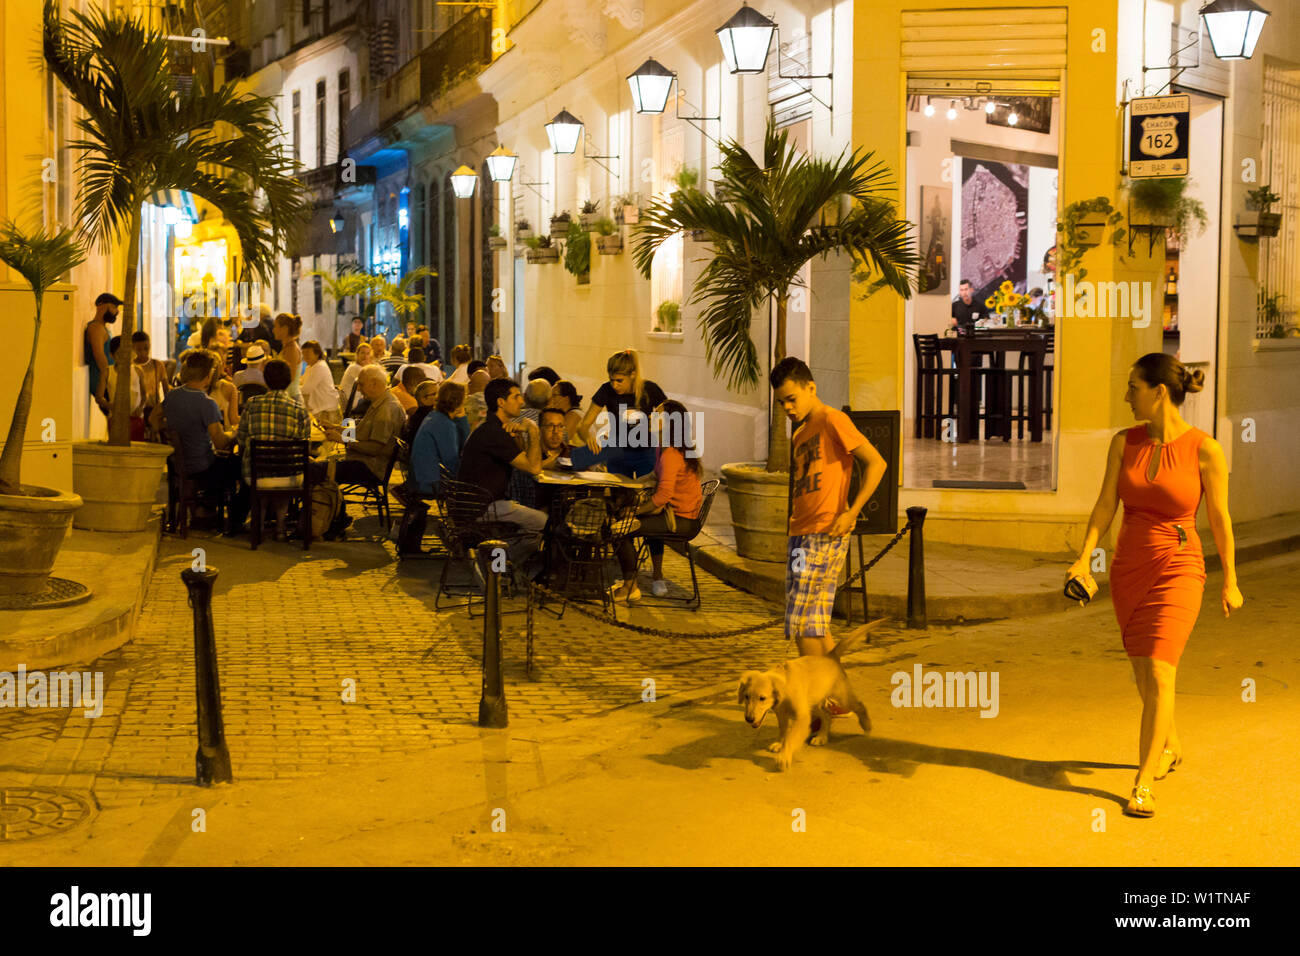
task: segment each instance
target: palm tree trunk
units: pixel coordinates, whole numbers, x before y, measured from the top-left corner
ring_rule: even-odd
[[[119,346],[114,358],[116,385],[110,417],[108,445],[130,446],[131,379],[132,334],[135,330],[135,304],[140,246],[141,216],[141,205],[136,203],[131,214],[123,297],[122,318]]]
[[[766,468],[769,472],[787,472],[789,467],[789,440],[786,427],[786,416],[775,400],[770,387],[768,391],[770,408],[769,435],[769,451]],[[783,292],[776,296],[777,311],[776,326],[770,371],[786,354],[786,327],[789,296]]]
[[[36,308],[33,338],[29,361],[14,411],[3,452],[0,456],[0,494],[21,494],[21,460],[24,448],[25,436],[33,395],[35,367],[41,326],[42,295],[35,294]]]

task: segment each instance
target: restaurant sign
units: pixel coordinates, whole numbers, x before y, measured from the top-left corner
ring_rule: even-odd
[[[1189,166],[1190,95],[1165,96],[1137,98],[1130,101],[1128,169],[1130,178],[1178,177],[1187,175]]]

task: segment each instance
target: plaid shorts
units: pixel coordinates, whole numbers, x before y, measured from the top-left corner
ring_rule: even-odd
[[[787,639],[808,636],[824,637],[829,634],[836,587],[848,553],[850,535],[837,536],[821,533],[792,536],[788,539],[790,557],[787,564],[786,589],[786,614],[785,627]]]

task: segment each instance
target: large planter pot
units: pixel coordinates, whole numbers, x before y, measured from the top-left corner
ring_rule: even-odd
[[[74,519],[74,527],[86,530],[133,532],[145,529],[158,495],[158,484],[172,446],[145,442],[132,442],[130,446],[111,446],[104,442],[73,442],[73,488],[85,503]]]
[[[59,550],[68,532],[74,514],[82,505],[82,499],[74,493],[26,485],[27,495],[0,495],[0,594],[6,595],[35,593],[43,589],[52,569]]]
[[[765,462],[723,464],[721,472],[725,478],[738,554],[742,557],[784,563],[788,558],[787,526],[789,474],[767,472]]]

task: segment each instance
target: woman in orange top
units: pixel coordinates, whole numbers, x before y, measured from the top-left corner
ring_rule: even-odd
[[[1124,814],[1143,818],[1155,815],[1150,784],[1171,772],[1182,762],[1182,747],[1174,725],[1175,670],[1200,609],[1206,575],[1201,544],[1195,526],[1200,499],[1205,494],[1208,517],[1224,571],[1221,601],[1225,617],[1244,603],[1236,581],[1232,525],[1228,510],[1227,468],[1221,446],[1211,436],[1187,423],[1178,412],[1186,393],[1202,390],[1204,374],[1161,352],[1144,355],[1130,372],[1126,400],[1141,424],[1115,434],[1110,446],[1106,474],[1079,556],[1066,577],[1088,580],[1092,551],[1109,527],[1119,500],[1124,502],[1124,513],[1110,574],[1113,605],[1143,703],[1137,778]]]
[[[640,535],[646,539],[653,570],[652,593],[657,596],[667,595],[667,583],[663,577],[662,566],[665,546],[660,534],[670,533],[664,510],[670,505],[674,511],[674,526],[671,533],[692,536],[700,531],[700,515],[703,499],[698,452],[690,441],[691,421],[685,406],[674,400],[665,400],[655,408],[654,421],[660,445],[653,469],[657,479],[654,495],[639,511]],[[636,601],[642,596],[637,583],[636,547],[630,535],[619,544],[618,556],[625,582],[612,590],[615,601]]]

